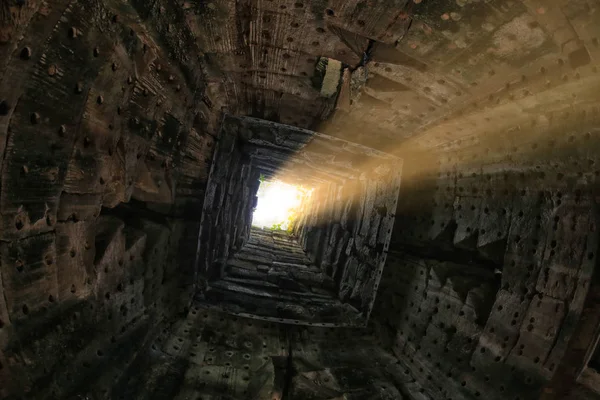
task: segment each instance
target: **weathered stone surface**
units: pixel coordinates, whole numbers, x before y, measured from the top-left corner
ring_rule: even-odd
[[[334,281],[341,301],[348,302],[368,318],[372,307],[385,261],[395,216],[390,211],[396,206],[400,182],[401,160],[389,160],[385,169],[378,168],[383,164],[376,163],[370,173],[359,180],[347,181],[342,185],[333,184],[318,186],[301,210],[302,216],[294,229],[307,253]]]
[[[355,308],[344,305],[334,295],[334,281],[311,262],[302,249],[288,232],[266,230],[253,227],[246,245],[227,261],[222,279],[210,281],[206,293],[198,298],[217,308],[237,314],[247,314],[259,319],[275,320],[282,322],[311,325],[324,323],[332,326],[352,325],[360,323],[359,313]]]
[[[600,4],[586,0],[435,1],[431,0],[223,1],[6,0],[0,3],[0,399],[38,399],[339,398],[352,399],[582,399],[598,397],[598,241]],[[315,188],[312,200],[305,203],[291,240],[273,240],[269,247],[255,240],[250,227],[259,175]],[[207,312],[206,324],[189,304],[195,296],[209,298],[213,306],[253,318],[268,309],[273,330],[258,328],[261,322]],[[347,326],[370,322],[372,336],[347,328],[350,340],[329,326],[319,338],[290,326],[301,322],[338,325],[342,318]]]

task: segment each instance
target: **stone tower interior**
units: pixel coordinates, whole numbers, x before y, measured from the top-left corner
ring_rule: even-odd
[[[1,0],[0,5],[0,399],[349,400],[463,400],[600,399],[600,283],[598,267],[600,177],[600,0]],[[279,181],[309,189],[287,229],[253,227],[259,187],[264,182]]]

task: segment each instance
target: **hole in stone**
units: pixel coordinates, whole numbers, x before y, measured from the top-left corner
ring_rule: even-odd
[[[257,194],[257,201],[252,220],[252,225],[257,227],[284,230],[289,229],[297,215],[299,207],[303,199],[310,198],[313,190],[302,186],[296,186],[288,184],[278,180],[267,180],[261,175],[261,182]]]
[[[0,102],[0,116],[3,116],[8,114],[10,108],[7,101],[3,100],[1,101]]]

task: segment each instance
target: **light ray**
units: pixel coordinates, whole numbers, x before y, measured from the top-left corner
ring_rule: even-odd
[[[303,187],[287,184],[279,180],[273,180],[271,181],[262,181],[257,192],[258,201],[253,216],[252,225],[261,228],[288,230],[291,226],[303,199],[311,195],[311,190]]]

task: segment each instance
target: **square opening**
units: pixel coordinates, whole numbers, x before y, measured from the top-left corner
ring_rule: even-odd
[[[295,220],[298,216],[299,209],[303,201],[311,196],[312,189],[299,185],[295,185],[289,184],[277,179],[268,180],[261,174],[260,181],[260,185],[257,192],[257,204],[252,216],[252,226],[263,229],[291,231]]]
[[[399,191],[402,160],[385,153],[319,133],[253,118],[227,116],[223,123],[204,202],[198,250],[199,290],[195,297],[209,306],[238,315],[283,323],[326,326],[365,326],[373,306],[385,262],[395,217],[394,213]]]

